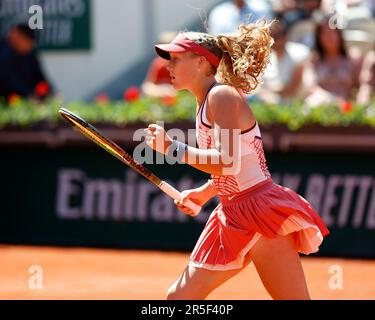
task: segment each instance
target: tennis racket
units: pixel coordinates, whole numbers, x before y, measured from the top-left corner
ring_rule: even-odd
[[[166,194],[175,200],[180,201],[182,196],[182,194],[172,186],[158,177],[145,167],[139,163],[130,155],[114,142],[107,138],[93,126],[72,112],[64,108],[59,108],[59,114],[76,129],[111,154],[157,186]],[[188,200],[183,204],[194,212],[194,216],[200,213],[201,207],[190,200]]]

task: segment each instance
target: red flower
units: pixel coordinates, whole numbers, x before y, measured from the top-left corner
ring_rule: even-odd
[[[96,96],[95,100],[98,105],[105,105],[109,103],[110,101],[110,100],[107,94],[106,93],[102,93],[97,96]]]
[[[13,93],[8,96],[8,101],[9,105],[14,106],[18,106],[21,102],[21,98],[18,94],[14,93]]]
[[[340,100],[339,102],[339,106],[342,112],[347,113],[352,111],[353,107],[352,103],[348,100]]]
[[[176,103],[176,98],[175,96],[171,96],[168,95],[164,96],[162,100],[165,105],[170,106],[175,105]]]
[[[47,82],[43,81],[40,81],[35,87],[35,92],[38,97],[46,97],[49,92],[49,86]]]
[[[132,86],[128,88],[124,91],[124,100],[130,102],[138,100],[140,97],[140,91],[137,87],[133,86]]]

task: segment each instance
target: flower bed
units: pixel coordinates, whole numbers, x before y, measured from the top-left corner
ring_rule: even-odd
[[[91,123],[111,124],[121,127],[133,123],[163,121],[167,123],[182,122],[190,122],[194,121],[196,106],[195,98],[187,92],[181,92],[175,97],[153,98],[142,98],[131,95],[133,99],[124,99],[124,101],[110,101],[105,94],[99,95],[94,102],[74,102],[66,104],[57,99],[40,102],[17,99],[13,99],[10,104],[0,104],[0,129],[6,127],[36,127],[41,123],[46,123],[52,127],[57,126],[61,120],[57,111],[62,106],[78,114]],[[265,126],[277,124],[283,124],[293,131],[300,129],[306,126],[317,125],[325,127],[341,127],[356,126],[375,127],[375,98],[369,106],[361,106],[348,103],[339,106],[333,105],[321,106],[313,108],[306,108],[300,101],[290,105],[268,105],[257,102],[251,102],[251,107],[259,123]]]

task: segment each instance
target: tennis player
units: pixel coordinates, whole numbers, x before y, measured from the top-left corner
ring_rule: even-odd
[[[184,191],[182,201],[175,203],[181,211],[193,216],[192,211],[183,205],[188,198],[201,206],[218,194],[220,203],[211,214],[182,274],[168,290],[167,299],[204,299],[216,288],[237,274],[252,261],[266,289],[273,299],[310,299],[309,293],[300,259],[299,253],[308,254],[317,252],[324,238],[329,232],[319,215],[305,199],[293,191],[273,182],[266,163],[259,126],[243,94],[252,92],[260,82],[260,78],[269,60],[270,51],[273,41],[269,30],[271,22],[261,21],[247,25],[240,25],[236,33],[213,36],[208,34],[188,32],[180,33],[170,44],[156,45],[156,51],[163,58],[169,60],[168,68],[174,88],[178,90],[186,89],[195,95],[197,101],[196,124],[198,149],[170,138],[162,127],[155,124],[148,125],[146,139],[149,146],[155,150],[212,175],[210,180],[201,187]]]

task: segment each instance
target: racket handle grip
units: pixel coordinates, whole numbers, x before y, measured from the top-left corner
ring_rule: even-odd
[[[162,181],[159,186],[160,189],[172,198],[177,201],[180,201],[182,196],[182,194],[172,186],[166,182],[164,181]],[[184,206],[190,208],[194,213],[193,217],[194,216],[198,215],[201,209],[201,206],[198,205],[190,200],[186,200],[188,201],[184,202]]]

